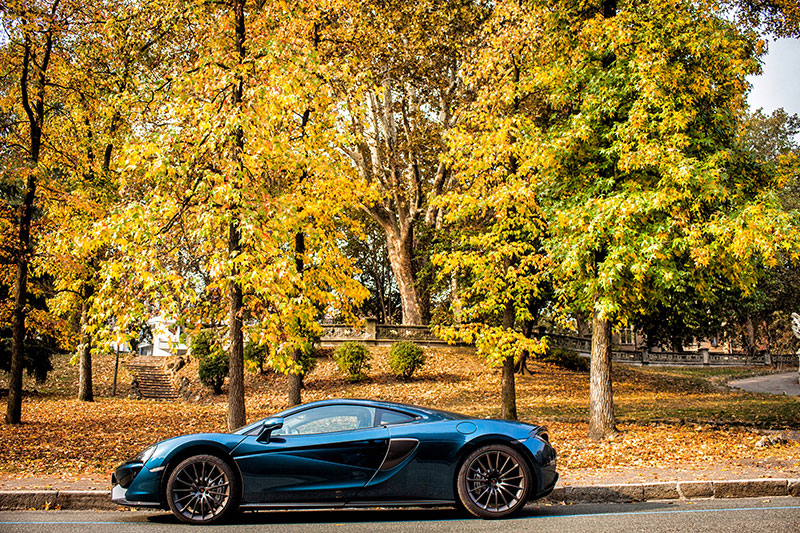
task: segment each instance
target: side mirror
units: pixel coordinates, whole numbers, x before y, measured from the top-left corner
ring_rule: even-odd
[[[260,431],[258,436],[256,440],[262,443],[268,443],[270,439],[271,434],[273,431],[282,427],[284,423],[284,419],[279,417],[271,418],[265,419],[263,423]]]

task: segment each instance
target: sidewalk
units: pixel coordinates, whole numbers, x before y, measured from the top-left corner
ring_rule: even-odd
[[[575,483],[568,479],[561,480],[552,494],[539,502],[552,504],[629,502],[707,498],[800,497],[800,479],[788,478],[773,478],[739,479],[730,478],[711,480],[701,479],[643,482],[611,483]],[[0,480],[0,510],[24,509],[85,510],[123,509],[110,501],[110,487],[100,488],[97,480],[82,480],[68,481],[40,477],[23,480]],[[630,478],[634,472],[628,472],[623,478]]]

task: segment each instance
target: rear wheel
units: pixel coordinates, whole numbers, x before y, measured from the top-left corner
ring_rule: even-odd
[[[529,496],[533,479],[526,461],[519,452],[505,445],[495,444],[479,448],[470,454],[459,469],[457,486],[460,503],[473,515],[483,518],[499,518],[507,516],[523,508]]]
[[[219,521],[232,512],[238,507],[239,494],[238,483],[232,468],[222,459],[213,455],[196,455],[183,460],[170,474],[166,489],[166,498],[171,511],[181,521],[192,524],[207,524]]]

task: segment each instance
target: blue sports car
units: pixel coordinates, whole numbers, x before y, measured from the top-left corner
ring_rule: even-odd
[[[550,494],[557,480],[556,455],[545,428],[511,421],[479,419],[437,410],[390,402],[345,399],[321,401],[298,406],[241,428],[230,434],[199,434],[176,437],[155,444],[117,468],[112,477],[112,500],[121,505],[170,509],[179,520],[195,524],[212,523],[239,510],[286,508],[410,506],[461,506],[474,515],[483,518],[501,518],[519,510],[529,501]]]

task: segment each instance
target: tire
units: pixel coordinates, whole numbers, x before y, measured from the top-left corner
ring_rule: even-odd
[[[494,444],[481,447],[471,453],[462,464],[458,472],[457,491],[460,504],[472,515],[486,519],[500,518],[508,516],[522,509],[528,500],[534,480],[527,462],[521,454],[509,446],[498,444]]]
[[[172,513],[183,522],[191,524],[209,524],[218,522],[237,510],[239,504],[240,492],[238,480],[232,468],[222,459],[213,455],[197,455],[188,458],[178,464],[169,476],[166,488],[166,499]]]

